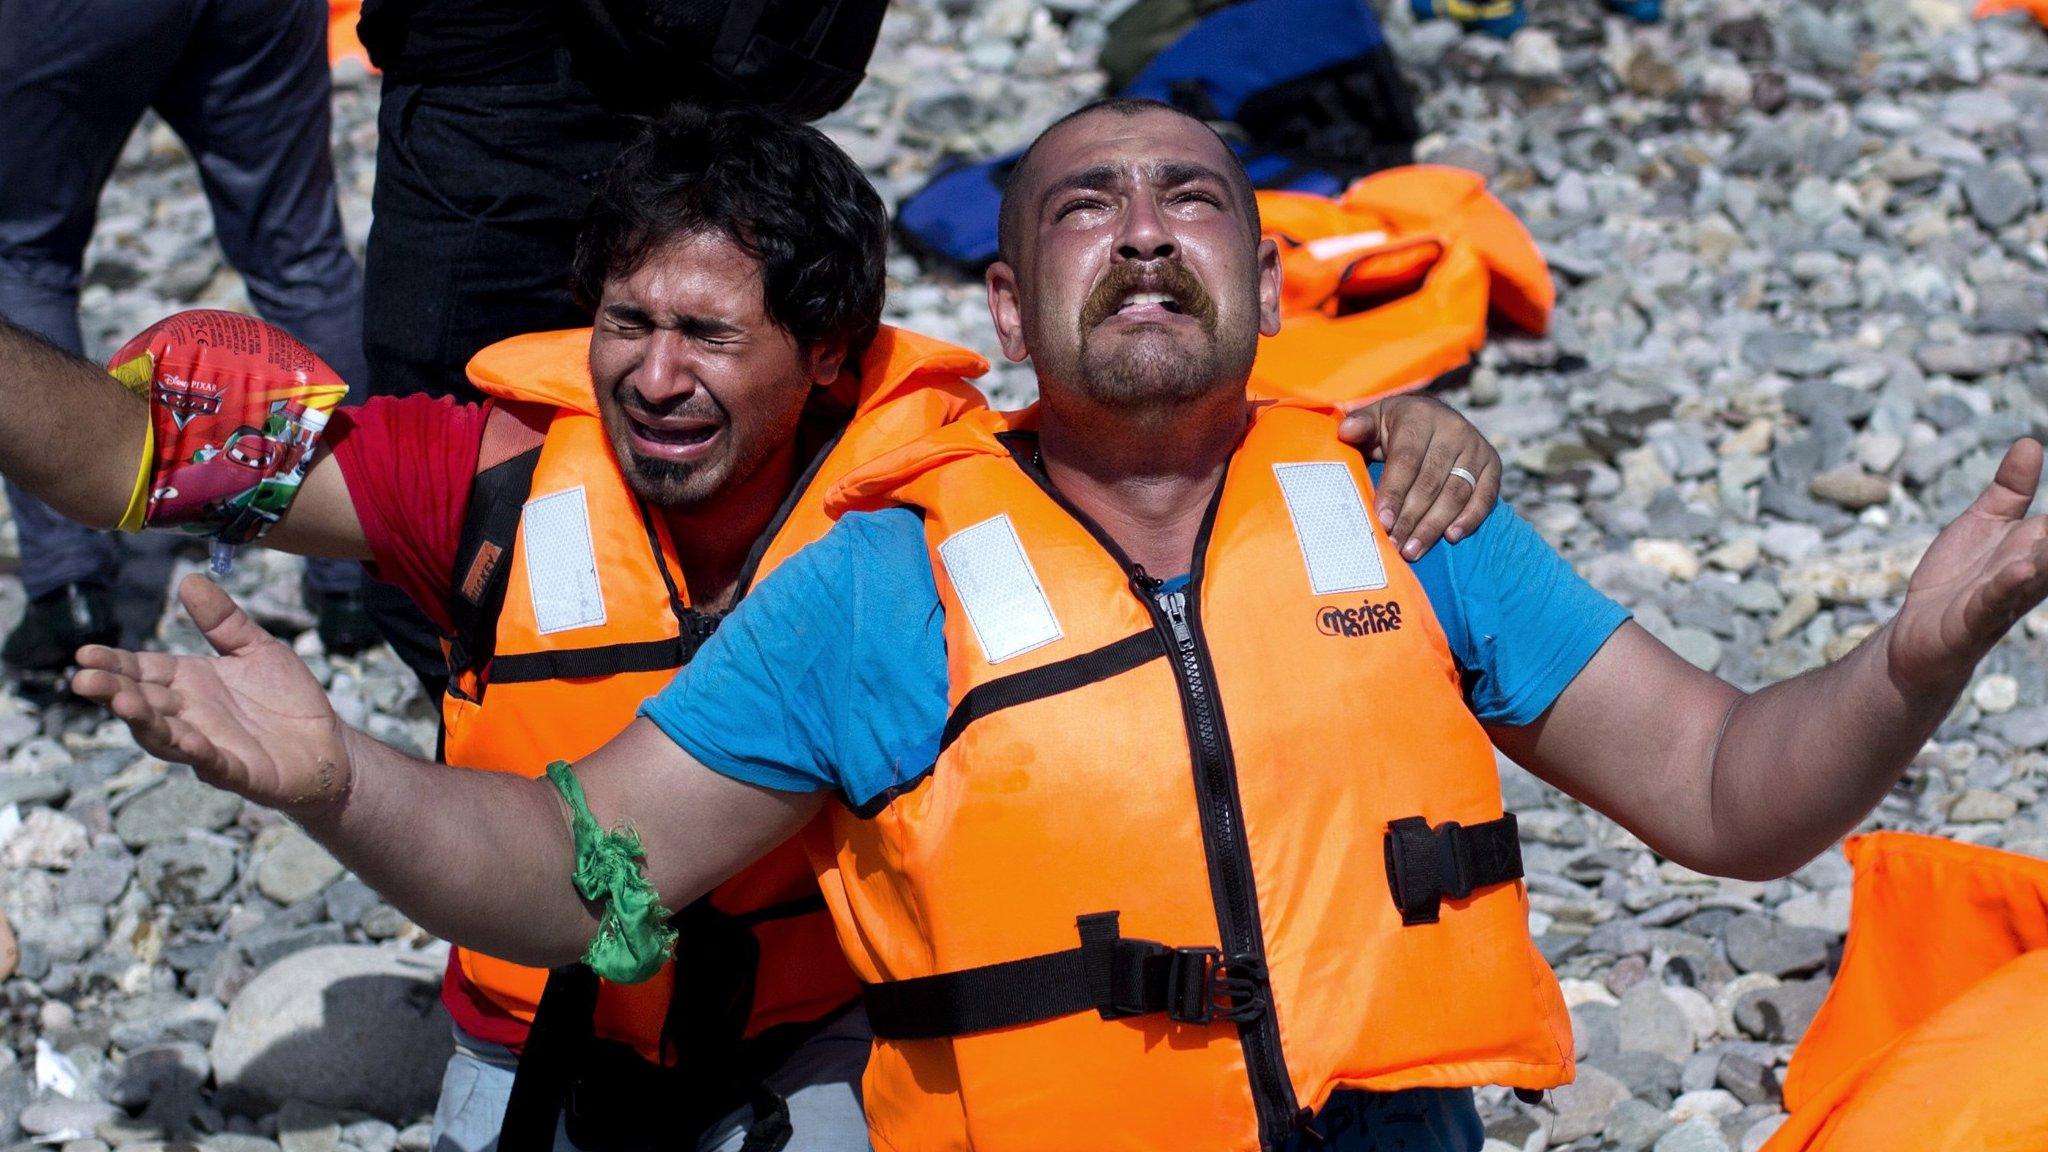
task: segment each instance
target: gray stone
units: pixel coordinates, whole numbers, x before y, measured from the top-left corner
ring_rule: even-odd
[[[34,772],[30,773],[0,775],[0,807],[11,802],[24,808],[37,805],[60,806],[70,794],[70,786],[61,776],[50,772]]]
[[[1747,993],[1736,1002],[1734,1013],[1735,1024],[1747,1035],[1759,1040],[1775,1042],[1794,1040],[1803,1035],[1826,996],[1828,982],[1823,979],[1792,982]]]
[[[225,1132],[209,1134],[201,1138],[199,1145],[203,1152],[281,1152],[280,1146],[276,1142],[257,1135],[244,1133]]]
[[[1769,329],[1750,336],[1742,345],[1743,356],[1754,366],[1791,375],[1808,376],[1824,374],[1839,363],[1839,354],[1830,346],[1810,335],[1800,332]]]
[[[190,776],[174,775],[128,801],[114,818],[114,830],[129,846],[137,848],[183,840],[189,831],[218,831],[233,821],[241,810],[242,802],[238,797],[205,784]]]
[[[1652,1152],[1731,1152],[1718,1123],[1708,1117],[1694,1117],[1669,1130],[1654,1143]]]
[[[1576,1054],[1580,1060],[1591,1060],[1616,1052],[1619,1047],[1617,1012],[1616,1005],[1589,1001],[1571,1008]]]
[[[96,849],[76,858],[58,886],[57,899],[66,905],[104,907],[114,904],[126,890],[135,870],[134,859],[116,845],[111,852],[103,852]]]
[[[2034,207],[2036,193],[2033,185],[2023,171],[2000,167],[1973,167],[1962,172],[1961,183],[1966,202],[1979,223],[1989,229],[2001,229],[2021,219]]]
[[[1640,1100],[1624,1100],[1613,1109],[1601,1134],[1605,1142],[1616,1152],[1642,1152],[1674,1126],[1662,1110]]]
[[[1837,468],[1817,475],[1810,481],[1809,491],[1815,497],[1851,510],[1857,510],[1886,503],[1891,497],[1892,484],[1882,477],[1870,475],[1859,468]]]
[[[251,965],[259,969],[267,967],[287,956],[313,948],[344,943],[346,933],[340,924],[317,923],[306,925],[267,925],[246,934],[235,941]]]
[[[1662,1054],[1639,1050],[1626,1050],[1595,1058],[1589,1062],[1607,1072],[1626,1085],[1632,1095],[1665,1107],[1681,1090],[1681,1066]]]
[[[1601,1132],[1611,1108],[1630,1097],[1629,1089],[1619,1081],[1594,1067],[1580,1067],[1574,1081],[1548,1092],[1547,1103],[1554,1113],[1551,1123],[1550,1138],[1551,1143],[1565,1143]]]
[[[2018,809],[2018,802],[2010,796],[1982,789],[1969,789],[1959,796],[1949,810],[1948,817],[1953,823],[1996,823],[2011,819]]]
[[[132,1052],[157,1045],[187,1043],[197,1045],[209,1044],[225,1013],[225,1007],[211,999],[192,999],[172,993],[139,998],[123,1006],[118,1013],[120,1019],[108,1029],[108,1038],[115,1047]]]
[[[2008,334],[1989,334],[1966,337],[1956,342],[1920,345],[1913,354],[1921,367],[1927,371],[1965,378],[1981,377],[2026,362],[2033,356],[2032,345],[2026,338]]]
[[[296,1100],[287,1102],[278,1114],[278,1144],[283,1152],[336,1152],[340,1148],[342,1129],[340,1119],[332,1110]]]
[[[1745,1104],[1777,1104],[1781,1098],[1781,1088],[1772,1065],[1749,1059],[1740,1055],[1731,1054],[1721,1057],[1716,1074],[1716,1083]]]
[[[1742,972],[1763,972],[1782,977],[1816,970],[1827,962],[1829,937],[1823,932],[1784,925],[1764,915],[1746,914],[1732,919],[1723,931],[1723,940],[1730,962]]]
[[[2011,711],[1988,721],[1985,726],[2000,739],[2018,750],[2048,746],[2048,705],[2037,705]]]
[[[451,1046],[449,1023],[437,999],[440,970],[435,954],[408,956],[377,948],[339,944],[296,953],[261,973],[236,996],[212,1043],[211,1057],[224,1094],[273,1102],[294,1099],[329,1107],[354,1108],[391,1120],[406,1119],[432,1106]],[[360,1054],[374,1052],[378,1059],[364,1060]]]
[[[358,927],[367,914],[382,903],[381,898],[369,887],[353,877],[346,877],[326,889],[323,895],[325,910],[329,919],[346,927]]]
[[[64,1133],[83,1135],[92,1133],[99,1124],[120,1114],[118,1108],[105,1102],[50,1097],[30,1105],[21,1112],[19,1119],[21,1129],[34,1136],[48,1138]]]
[[[321,846],[295,827],[287,827],[263,855],[256,868],[256,885],[265,896],[281,905],[291,905],[320,893],[343,874],[344,868]]]
[[[1691,1054],[1694,1040],[1693,1029],[1684,1010],[1666,995],[1661,985],[1646,981],[1628,989],[1621,998],[1617,1015],[1619,1047],[1623,1050],[1637,1050],[1651,1052],[1674,1061],[1681,1061]]]
[[[155,900],[185,906],[201,904],[219,897],[235,879],[237,854],[233,843],[217,836],[194,836],[187,840],[158,842],[143,850],[137,865],[137,875],[142,888]]]
[[[399,1134],[397,1127],[373,1118],[351,1122],[343,1126],[342,1137],[346,1144],[363,1152],[394,1152]]]
[[[86,958],[106,941],[106,914],[104,909],[95,907],[67,907],[53,915],[24,919],[15,925],[20,953],[20,973],[30,979],[42,979],[52,964],[77,962]]]
[[[130,1052],[121,1064],[107,1095],[108,1101],[122,1108],[139,1109],[165,1096],[188,1094],[195,1098],[211,1076],[211,1067],[204,1049],[193,1043],[175,1043],[141,1048]]]

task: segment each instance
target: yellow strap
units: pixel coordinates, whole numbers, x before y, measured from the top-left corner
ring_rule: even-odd
[[[145,409],[144,439],[140,462],[127,505],[116,527],[119,531],[138,531],[143,528],[154,458],[154,421]],[[151,403],[150,384],[154,374],[155,360],[152,354],[145,352],[110,369],[110,374],[127,389],[143,398],[146,405]]]

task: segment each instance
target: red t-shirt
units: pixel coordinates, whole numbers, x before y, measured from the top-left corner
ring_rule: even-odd
[[[439,628],[451,627],[450,601],[457,550],[491,406],[422,395],[374,398],[364,405],[336,409],[330,420],[327,441],[345,480],[372,557],[370,573],[405,592]]]
[[[335,410],[326,439],[345,480],[372,556],[371,574],[403,590],[438,628],[450,628],[454,567],[471,488],[489,425],[494,436],[517,420],[490,421],[494,406],[419,395],[397,398],[379,397],[363,405]],[[475,1037],[515,1048],[523,1045],[529,1026],[503,1012],[468,985],[452,955],[441,997],[455,1023]]]

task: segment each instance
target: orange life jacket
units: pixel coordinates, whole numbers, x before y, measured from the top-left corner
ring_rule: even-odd
[[[358,60],[367,70],[376,71],[369,63],[368,55],[358,36],[357,27],[360,18],[361,0],[329,0],[328,50],[331,65],[350,59]]]
[[[2048,0],[1979,0],[1972,14],[1979,19],[2008,11],[2023,11],[2029,13],[2044,26],[2048,26]]]
[[[1563,1084],[1573,1072],[1570,1024],[1550,969],[1530,940],[1513,817],[1504,817],[1492,747],[1462,698],[1458,670],[1420,584],[1369,516],[1370,482],[1358,453],[1338,441],[1330,409],[1261,401],[1199,535],[1195,572],[1180,608],[1158,605],[1149,579],[1043,484],[1029,465],[1036,413],[977,413],[855,474],[829,501],[837,511],[906,505],[921,509],[945,618],[951,713],[934,768],[856,812],[840,805],[805,834],[878,1036],[863,1100],[879,1150],[1252,1149],[1277,1145],[1338,1088]]]
[[[1450,167],[1413,164],[1364,177],[1335,200],[1304,193],[1264,190],[1257,194],[1264,232],[1281,245],[1282,331],[1260,342],[1255,377],[1287,382],[1274,392],[1339,404],[1422,386],[1466,364],[1485,339],[1490,315],[1536,335],[1545,331],[1556,294],[1545,261],[1528,232],[1475,173]]]
[[[626,728],[641,703],[662,689],[708,634],[712,620],[690,609],[686,582],[663,516],[644,506],[624,480],[598,415],[587,366],[588,329],[523,335],[486,348],[470,362],[469,377],[486,395],[553,406],[530,478],[508,506],[521,511],[501,542],[465,540],[456,609],[477,608],[459,601],[492,585],[495,569],[505,570],[488,651],[450,654],[457,673],[443,702],[444,758],[450,764],[535,776],[552,760],[581,758]],[[821,495],[853,466],[915,439],[984,402],[968,380],[987,370],[980,356],[938,341],[885,326],[861,362],[835,385],[836,397],[854,410],[849,424],[798,483],[741,588],[829,530]],[[710,904],[748,925],[760,951],[747,1036],[781,1023],[815,1019],[854,998],[855,984],[840,957],[801,850],[793,841],[714,891]],[[630,1042],[647,1060],[662,1061],[660,1036],[673,982],[667,968],[644,984],[602,986],[594,1018],[596,1035]],[[548,973],[460,948],[457,962],[469,983],[507,1013],[530,1023]]]
[[[2048,1148],[2048,1080],[2041,1075],[2040,1055],[2048,1036],[2048,860],[1921,835],[1881,832],[1850,838],[1843,847],[1855,870],[1851,924],[1841,966],[1827,997],[1793,1056],[1783,1092],[1791,1116],[1765,1146],[1765,1152],[2017,1152]]]

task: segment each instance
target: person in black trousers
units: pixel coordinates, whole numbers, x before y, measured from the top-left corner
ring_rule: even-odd
[[[571,298],[569,273],[575,233],[596,176],[616,156],[637,125],[633,115],[601,100],[572,70],[561,7],[518,0],[366,0],[358,32],[383,77],[373,219],[366,254],[364,332],[370,395],[426,394],[476,400],[463,368],[477,350],[515,334],[585,325],[590,318]],[[385,584],[372,584],[367,599],[380,629],[436,700],[446,680],[436,632],[403,593]]]
[[[258,313],[298,337],[356,389],[362,386],[361,281],[343,238],[329,145],[331,83],[326,48],[327,4],[322,0],[7,0],[0,4],[0,314],[75,354],[84,350],[77,312],[83,256],[93,230],[100,194],[144,110],[154,109],[191,150],[225,259],[243,276]],[[80,644],[117,642],[120,634],[113,593],[123,557],[112,536],[71,522],[9,483],[8,494],[20,541],[21,575],[30,603],[0,649],[8,668],[37,678],[61,673]],[[375,641],[361,605],[362,570],[351,561],[313,561],[306,566],[309,597],[329,650],[350,652]]]

